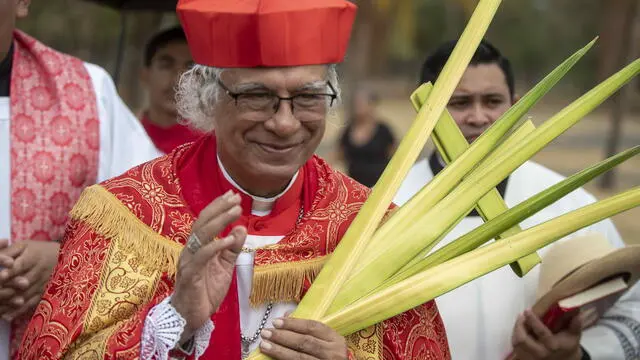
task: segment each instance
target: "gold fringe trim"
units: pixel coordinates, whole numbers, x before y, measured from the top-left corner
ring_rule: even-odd
[[[301,292],[306,278],[309,282],[313,282],[321,270],[328,256],[323,256],[313,259],[294,262],[271,264],[254,267],[252,290],[250,298],[250,304],[254,307],[270,302],[288,302],[292,301],[299,302],[301,299]]]
[[[116,243],[119,249],[133,255],[140,261],[140,265],[150,270],[165,272],[172,277],[176,274],[179,255],[184,246],[167,238],[156,232],[137,217],[109,191],[98,185],[94,185],[85,189],[70,214],[73,219],[82,221],[92,227],[94,231]]]

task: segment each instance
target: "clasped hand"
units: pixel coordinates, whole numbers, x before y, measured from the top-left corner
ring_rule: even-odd
[[[31,240],[22,241],[9,245],[8,240],[4,239],[0,241],[0,285],[0,316],[7,321],[11,321],[17,317],[33,309],[38,304],[47,282],[57,262],[60,245],[56,242],[35,241]]]

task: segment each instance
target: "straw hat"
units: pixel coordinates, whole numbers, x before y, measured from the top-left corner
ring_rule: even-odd
[[[629,289],[640,279],[640,245],[630,245],[618,249],[614,248],[602,234],[592,232],[580,236],[576,236],[553,245],[543,258],[541,267],[537,297],[537,301],[532,310],[537,315],[542,317],[551,306],[563,299],[581,292],[604,281],[622,275]]]

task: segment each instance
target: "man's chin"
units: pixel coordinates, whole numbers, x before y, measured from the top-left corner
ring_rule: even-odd
[[[282,179],[291,178],[300,167],[289,163],[285,164],[271,163],[260,162],[258,166],[254,167],[256,176],[266,181],[270,179]]]
[[[255,173],[259,173],[262,176],[267,176],[280,179],[293,176],[298,169],[308,160],[304,156],[299,146],[289,151],[273,151],[273,149],[265,149],[256,144],[253,149],[247,152],[247,160],[254,170]]]

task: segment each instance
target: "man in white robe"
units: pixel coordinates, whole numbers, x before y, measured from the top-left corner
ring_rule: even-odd
[[[502,360],[513,350],[512,335],[517,318],[534,303],[539,274],[538,266],[523,278],[517,277],[509,267],[504,267],[438,298],[437,303],[445,324],[453,359]],[[468,141],[472,142],[507,110],[517,99],[514,89],[514,77],[509,61],[492,45],[483,40],[448,104],[448,109]],[[579,334],[570,334],[571,341],[562,342],[558,351],[553,351],[531,333],[526,346],[527,359],[598,359],[607,360],[640,359],[640,286],[635,286],[595,325]],[[532,161],[527,161],[497,187],[510,208],[564,179],[562,176]],[[406,202],[436,175],[446,165],[435,151],[427,158],[419,160],[411,170],[395,198],[395,203],[400,205]],[[521,223],[522,228],[528,228],[594,202],[595,198],[583,189],[578,189]],[[453,49],[454,43],[446,43],[439,48],[424,63],[421,82],[434,82]],[[484,223],[474,210],[438,244],[438,249]],[[606,220],[582,230],[600,232],[616,247],[625,246],[612,221]]]
[[[39,299],[45,284],[55,265],[68,212],[84,187],[121,174],[129,168],[161,155],[154,147],[141,125],[119,97],[113,82],[104,69],[57,52],[15,29],[15,18],[27,16],[29,0],[0,0],[0,124],[0,267],[0,360],[9,359],[10,341],[12,353],[19,343],[22,330]]]

